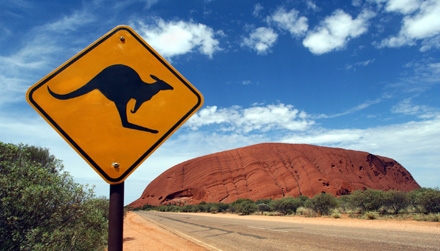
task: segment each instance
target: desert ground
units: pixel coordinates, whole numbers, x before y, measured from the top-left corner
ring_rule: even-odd
[[[156,222],[144,218],[134,212],[128,212],[124,220],[124,250],[132,251],[151,250],[176,250],[176,246],[180,250],[210,250],[197,243],[197,241],[187,236],[182,236],[166,229]],[[357,227],[363,227],[367,228],[388,230],[398,229],[402,230],[409,229],[419,232],[436,233],[440,236],[440,223],[436,222],[424,222],[409,220],[372,220],[356,219],[345,217],[338,219],[323,217],[316,218],[294,217],[284,217],[264,216],[252,215],[244,217],[251,217],[258,220],[281,221],[287,221],[310,224],[318,224],[339,225]],[[214,217],[220,217],[237,218],[242,216],[231,214],[205,214]]]
[[[161,251],[176,250],[176,246],[178,246],[180,251],[201,251],[206,249],[196,244],[192,241],[183,237],[177,235],[167,230],[155,223],[144,218],[133,212],[128,212],[124,220],[123,245],[123,249],[129,251],[135,251],[156,250]]]

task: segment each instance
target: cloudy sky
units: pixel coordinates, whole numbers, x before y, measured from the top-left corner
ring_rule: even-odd
[[[303,143],[359,150],[393,158],[407,168],[422,187],[440,187],[440,0],[379,0],[327,1],[306,0],[300,1],[195,0],[181,1],[162,0],[94,1],[14,1],[0,0],[0,141],[10,143],[22,143],[49,148],[53,154],[64,162],[65,168],[80,183],[96,185],[96,194],[108,196],[109,186],[27,103],[25,97],[27,89],[61,64],[116,26],[122,24],[130,25],[137,32],[205,96],[204,106],[137,169],[126,181],[125,204],[139,197],[147,184],[166,169],[185,160],[206,154],[263,142]]]

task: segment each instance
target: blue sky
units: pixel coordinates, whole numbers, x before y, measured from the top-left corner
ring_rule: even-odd
[[[439,187],[440,176],[440,1],[428,0],[278,1],[233,1],[207,0],[173,1],[169,0],[95,1],[0,1],[0,142],[23,143],[45,147],[64,162],[65,169],[72,174],[77,182],[96,185],[96,194],[108,196],[108,185],[95,172],[26,102],[25,95],[28,88],[58,66],[116,26],[122,24],[129,25],[163,56],[204,95],[205,102],[201,110],[173,135],[126,180],[125,203],[138,199],[147,184],[166,169],[185,160],[210,153],[263,142],[304,143],[365,151],[393,158],[409,170],[419,184],[424,187]]]

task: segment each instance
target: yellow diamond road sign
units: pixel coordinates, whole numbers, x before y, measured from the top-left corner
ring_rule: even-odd
[[[122,182],[156,149],[190,117],[202,106],[203,100],[202,94],[128,26],[118,26],[83,50],[31,87],[27,93],[27,100],[31,105],[98,173],[108,184],[117,184]]]

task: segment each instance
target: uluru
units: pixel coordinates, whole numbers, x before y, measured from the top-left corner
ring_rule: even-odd
[[[248,198],[254,200],[271,198],[275,199],[287,196],[296,197],[300,195],[311,197],[319,193],[328,193],[337,196],[348,194],[353,190],[370,189],[411,191],[420,187],[409,172],[396,161],[390,158],[376,155],[366,152],[303,144],[264,143],[211,154],[195,158],[176,165],[165,171],[150,183],[143,192],[140,198],[129,205],[134,208],[147,204],[155,206],[171,204],[197,204],[203,201],[208,202],[215,202],[230,203],[240,198]]]

